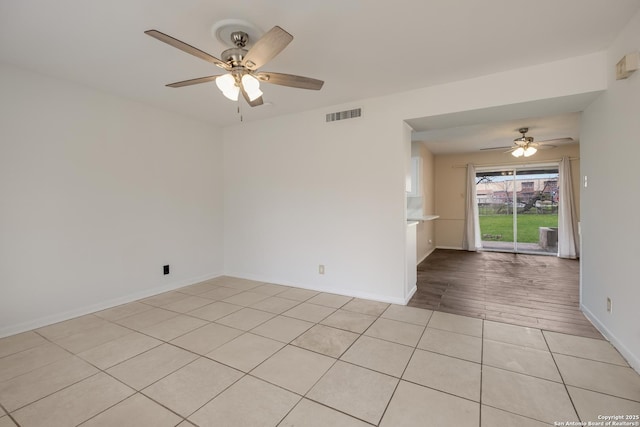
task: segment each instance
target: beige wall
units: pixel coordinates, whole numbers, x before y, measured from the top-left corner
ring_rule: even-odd
[[[426,215],[431,215],[435,213],[435,156],[421,143],[412,143],[412,157],[420,157],[422,160],[422,184],[421,188],[423,204],[423,213]],[[418,263],[429,255],[435,248],[436,243],[435,230],[435,221],[422,221],[417,226],[417,259]]]
[[[575,202],[579,211],[580,183],[580,172],[579,147],[576,143],[569,146],[564,146],[551,150],[539,150],[531,160],[519,161],[508,154],[494,151],[488,152],[445,155],[434,156],[435,178],[435,213],[441,217],[435,221],[436,247],[461,249],[463,236],[465,185],[466,168],[462,166],[471,163],[480,166],[521,166],[550,161],[556,161],[565,155],[571,157],[572,176]]]

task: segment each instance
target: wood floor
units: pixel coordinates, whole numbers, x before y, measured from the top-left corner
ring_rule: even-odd
[[[579,310],[579,261],[546,256],[490,252],[473,252],[437,249],[418,266],[417,292],[407,305],[546,330],[602,339],[601,335]]]

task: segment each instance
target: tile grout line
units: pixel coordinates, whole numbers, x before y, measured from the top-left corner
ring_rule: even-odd
[[[376,320],[373,321],[363,332],[359,333],[359,336],[337,357],[329,369],[310,387],[308,391],[304,394],[303,399],[305,398],[316,403],[320,404],[324,406],[342,413],[346,415],[364,422],[371,425],[368,421],[363,420],[353,415],[346,413],[335,408],[330,407],[326,405],[311,398],[307,397],[307,395],[325,376],[338,362],[338,361],[356,366],[363,369],[369,369],[340,359],[340,357],[346,353],[353,345],[357,341],[361,338],[368,329],[377,321],[388,308],[390,304],[381,313],[376,316]],[[353,298],[338,308],[332,313],[324,318],[324,320],[333,314],[352,301],[357,298]],[[366,313],[363,313],[346,310],[353,313],[364,314]],[[381,416],[381,420],[384,414],[384,410]],[[330,327],[332,326],[325,325],[321,325],[323,326]],[[340,328],[334,328],[340,330],[345,330]],[[315,324],[319,326],[319,322]],[[355,333],[352,331],[346,331],[349,332]],[[324,355],[324,356],[331,357],[331,356]],[[370,370],[374,372],[378,371]],[[298,337],[302,335],[301,333]],[[292,343],[295,339],[291,341]],[[313,351],[312,349],[308,351]],[[321,352],[317,354],[322,354]],[[387,373],[383,375],[388,375]],[[303,334],[307,332],[305,331]],[[394,390],[395,393],[395,387]],[[304,349],[307,350],[309,349]],[[397,388],[397,383],[396,386]],[[386,412],[386,407],[385,410]]]
[[[170,342],[170,341],[158,340],[165,344],[169,345],[190,353],[196,356],[196,358],[190,362],[178,368],[141,389],[142,390],[137,390],[112,375],[104,370],[99,369],[107,375],[127,386],[136,392],[132,395],[123,400],[125,400],[131,397],[137,393],[142,395],[173,413],[182,418],[182,422],[186,421],[192,423],[187,418],[192,415],[229,388],[234,384],[241,380],[247,374],[235,368],[209,358],[204,355],[201,355],[188,349],[184,348]],[[150,396],[144,393],[143,390],[147,388],[178,371],[200,359],[201,357],[240,372],[243,374],[238,379],[217,394],[200,407],[186,417],[179,414],[173,410],[167,407]],[[131,357],[112,366],[106,369],[110,369],[136,357],[148,352],[163,344],[161,344]],[[213,323],[216,321],[210,321],[205,319],[201,319],[208,323],[176,337],[171,340],[172,341],[193,331],[200,329]],[[135,331],[147,336],[149,335],[139,331]],[[227,343],[225,343],[215,348],[217,348]],[[112,407],[105,409],[105,411],[111,408]],[[248,331],[243,331],[241,332],[245,333]],[[156,339],[155,337],[151,337]],[[210,351],[216,350],[214,349]],[[82,422],[88,421],[86,420]]]
[[[587,358],[575,355],[558,352],[552,352],[546,338],[546,335],[543,333],[544,338],[557,369],[561,377],[562,381],[573,404],[573,399],[568,391],[568,387],[557,364],[555,356],[556,354],[564,356],[592,362],[601,363],[611,366],[611,367],[626,368],[633,370],[629,365],[625,366],[613,363],[592,359]],[[571,386],[579,389],[612,397],[614,398],[626,400],[632,402],[640,403],[640,398],[637,400],[629,399],[629,398],[611,394],[602,391],[589,389],[588,388],[572,385]],[[565,334],[564,335],[574,336],[576,335]],[[548,332],[558,333],[554,331],[550,331]],[[615,347],[612,348],[617,351]],[[587,337],[580,337],[583,338],[589,338]]]
[[[481,375],[480,382],[480,387],[482,387],[482,367],[484,366],[482,362],[482,346],[483,338],[472,335],[439,329],[432,327],[430,328],[459,335],[468,336],[481,339],[481,362],[479,363],[458,357],[423,349],[417,347],[422,338],[422,335],[418,342],[410,359],[414,356],[415,350],[419,350],[448,357],[470,363],[473,363],[480,366]],[[455,397],[466,400],[473,403],[477,403],[481,406],[481,396],[479,401],[477,401],[446,391],[405,379],[401,377],[400,380],[419,386]],[[429,328],[429,324],[435,311],[434,310],[423,332],[423,336]],[[404,376],[404,372],[408,367],[409,362],[403,372],[402,376]],[[482,328],[484,331],[484,322]],[[481,388],[480,390],[480,397],[481,395]]]
[[[10,412],[0,404],[6,412],[6,415],[10,415],[30,405],[40,401],[54,394],[69,388],[79,383],[97,375],[103,371],[101,369],[54,342],[49,340],[47,337],[43,336],[34,330],[39,335],[50,343],[60,348],[69,354],[68,358],[78,358],[98,370],[98,371],[76,381],[26,404],[16,408]],[[60,359],[30,370],[15,377],[11,378],[5,381],[10,381],[21,376],[28,374],[38,369],[46,367],[65,359]],[[12,415],[10,418],[17,424],[19,425]]]
[[[288,342],[283,344],[285,345],[277,351],[271,356],[267,358],[254,367],[248,372],[241,371],[243,374],[243,376],[237,380],[234,384],[241,380],[243,377],[249,376],[259,381],[262,381],[266,383],[286,391],[294,394],[300,396],[300,398],[292,408],[278,421],[277,425],[281,424],[284,419],[293,411],[302,400],[306,399],[331,409],[336,410],[338,409],[329,407],[306,396],[310,390],[314,387],[338,361],[339,359],[311,350],[296,346],[291,343],[307,332],[315,326],[320,325],[320,322],[315,322],[314,325],[299,334],[294,338]],[[263,364],[272,357],[276,354],[281,351],[289,345],[298,348],[318,354],[323,356],[332,358],[334,360],[330,367],[318,378],[305,394],[302,395],[296,392],[287,389],[266,379],[260,378],[250,373]],[[321,321],[325,319],[340,308],[336,308],[333,312],[321,319]],[[353,418],[360,419],[351,415],[345,413],[341,411],[337,411]],[[223,393],[221,392],[213,398],[207,402],[207,404],[213,400],[216,397]],[[308,300],[303,300],[305,301],[300,301],[300,303],[292,308],[296,307],[301,304]],[[303,320],[299,319],[290,317],[290,318],[298,320]],[[198,410],[205,406],[206,404],[199,408]],[[285,316],[281,313],[285,318],[289,316]],[[247,333],[251,333],[249,330]],[[230,385],[227,389],[232,386]],[[334,307],[329,307],[332,308]],[[309,322],[312,323],[314,322]],[[327,325],[322,325],[325,326]],[[220,363],[222,362],[217,362]]]
[[[562,384],[567,395],[570,401],[575,414],[579,421],[583,421],[579,414],[576,407],[572,397],[569,391],[563,375],[558,365],[554,354],[551,350],[545,334],[541,330],[541,333],[546,344],[555,366],[562,381]]]
[[[161,344],[154,347],[116,364],[104,370],[94,365],[100,372],[98,373],[103,373],[118,382],[135,391],[132,395],[128,396],[115,404],[107,408],[90,418],[82,422],[81,424],[86,423],[89,419],[93,418],[132,397],[138,394],[142,395],[180,417],[183,421],[187,419],[158,401],[155,400],[135,388],[109,373],[107,370],[112,368],[133,358],[158,348]],[[144,387],[143,389],[152,385],[190,364],[199,359],[197,358],[192,361],[182,366]],[[163,344],[173,345],[167,342],[163,342]],[[197,356],[199,356],[196,353],[190,352]],[[87,363],[92,364],[88,360]]]
[[[251,374],[252,371],[256,369],[263,364],[272,357],[283,349],[292,344],[290,343],[313,327],[312,325],[311,327],[307,329],[299,334],[293,339],[286,343],[277,340],[273,340],[283,344],[284,344],[280,349],[254,367],[248,372],[245,372],[231,366],[227,365],[222,362],[212,359],[206,356],[201,356],[208,359],[238,371],[242,373],[242,376],[237,380],[231,384],[222,391],[215,396],[209,400],[195,411],[188,416],[191,416],[201,409],[232,386],[244,378],[248,376],[257,380],[262,381],[266,383],[279,388],[286,391],[300,396],[300,399],[296,403],[278,423],[279,425],[290,412],[298,405],[301,400],[305,398],[305,395],[301,395],[297,393],[287,389],[277,384],[271,382],[262,378],[257,377]],[[281,313],[280,313],[262,323],[258,325],[248,331],[242,331],[245,333],[251,333],[252,330],[274,318],[281,315],[292,319],[301,320],[296,318],[285,316]],[[298,304],[291,308],[297,307],[306,301],[298,301],[296,300]],[[231,340],[215,348],[217,349],[230,342],[234,340]],[[327,370],[327,371],[337,362],[337,358]],[[320,324],[316,322],[314,326]],[[316,385],[314,384],[311,388]],[[313,323],[312,321],[308,323]],[[310,350],[304,349],[308,351]],[[323,355],[327,357],[329,356]]]
[[[155,399],[151,396],[143,392],[143,390],[158,382],[181,369],[197,361],[199,359],[195,359],[195,360],[182,367],[153,383],[147,386],[142,390],[138,392],[149,399],[179,416],[185,421],[192,423],[188,418],[193,415],[225,391],[245,377],[245,372],[239,371],[243,374],[238,379],[234,381],[210,399],[205,402],[204,404],[197,408],[188,415],[184,416],[171,409]],[[218,363],[220,362],[214,361]]]
[[[181,422],[187,420],[179,414],[169,408],[154,400],[145,395],[139,391],[132,388],[135,392],[107,408],[97,413],[89,418],[82,421],[78,426],[79,427],[85,424],[92,419],[96,418],[103,413],[113,408],[123,402],[131,398],[132,398],[138,394],[148,398],[155,403],[166,409],[180,418],[181,418]],[[131,387],[125,384],[127,387],[131,388]]]
[[[330,367],[315,381],[303,395],[287,390],[291,392],[300,396],[300,399],[292,407],[278,422],[275,426],[279,426],[286,418],[299,404],[302,400],[307,399],[314,402],[319,404],[321,403],[314,400],[306,397],[307,395],[333,367],[337,363],[338,359],[334,357],[334,360]],[[294,345],[290,343],[292,342],[312,328],[313,326],[308,329],[300,334],[283,347],[284,348],[289,345]],[[251,375],[253,377],[284,389],[284,387],[279,386],[261,378],[258,378]],[[252,371],[265,362],[271,358],[269,357],[262,362],[252,370]],[[322,353],[313,352],[317,354],[321,354]],[[323,355],[327,357],[331,357],[332,356]],[[305,349],[304,350],[310,351],[312,350]],[[314,326],[319,324],[317,322]],[[251,373],[247,373],[248,376]]]
[[[17,427],[21,427],[21,424],[8,412],[6,412],[6,416],[11,420],[12,420]]]
[[[418,345],[420,341],[426,332],[428,325],[433,317],[434,311],[431,309],[431,313],[418,340],[417,341],[415,346],[414,346],[410,356],[402,372],[387,403],[377,424],[378,426],[382,422],[391,402],[392,401],[399,386],[408,367],[412,360]]]
[[[513,371],[505,368],[484,364],[484,351],[482,353],[482,360],[483,371],[485,366],[495,369],[515,374],[533,378],[544,381],[551,382],[557,384],[562,384],[566,391],[566,386],[562,377],[560,382],[522,372]],[[510,411],[506,409],[484,404],[487,406],[525,418],[548,424],[548,422],[543,420]],[[546,351],[531,347],[487,339],[489,341],[513,345],[520,347],[523,347],[528,350]],[[541,334],[545,340],[545,344],[547,345],[548,353],[553,354],[550,349],[541,329],[528,327],[517,325],[511,325],[514,326],[540,330]],[[482,348],[484,349],[484,322],[483,325],[483,335]],[[559,374],[560,374],[558,367],[556,366]],[[499,324],[504,322],[495,322]],[[570,396],[567,389],[567,395]],[[577,413],[574,406],[574,411]],[[504,323],[510,325],[510,324]]]

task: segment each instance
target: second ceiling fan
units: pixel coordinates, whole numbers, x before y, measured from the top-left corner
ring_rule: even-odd
[[[548,143],[554,142],[558,143],[563,142],[571,142],[574,140],[569,137],[553,139],[536,142],[534,142],[534,138],[526,135],[529,130],[529,127],[524,127],[517,130],[522,135],[514,140],[514,145],[510,147],[502,147],[482,148],[481,151],[499,150],[508,149],[507,153],[511,153],[515,157],[529,157],[536,153],[538,149],[556,148],[556,146]]]
[[[174,88],[215,81],[218,87],[227,98],[237,101],[240,93],[249,105],[253,107],[263,105],[262,92],[260,88],[260,82],[268,83],[297,88],[316,90],[322,89],[324,81],[296,75],[257,71],[277,55],[293,40],[293,36],[278,26],[274,27],[258,39],[250,49],[245,48],[250,39],[245,31],[235,31],[231,33],[231,42],[236,46],[222,52],[222,60],[215,57],[201,50],[157,30],[147,30],[146,34],[183,51],[213,64],[228,72],[222,75],[215,75],[187,80],[165,85]]]

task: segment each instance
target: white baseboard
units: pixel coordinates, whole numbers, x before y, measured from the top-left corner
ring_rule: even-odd
[[[606,327],[585,305],[581,304],[580,306],[583,313],[588,319],[602,334],[620,353],[623,357],[636,372],[640,373],[640,356],[634,354]]]
[[[229,276],[268,283],[322,292],[376,301],[402,305],[406,305],[405,299],[401,297],[395,297],[349,289],[323,286],[322,287],[318,286],[303,284],[298,282],[294,283],[289,281],[276,278],[264,278],[266,277],[256,275],[236,272],[231,273],[227,272],[224,276]]]
[[[458,247],[448,246],[436,246],[436,249],[440,249],[457,250],[463,250],[462,246]]]
[[[435,251],[436,248],[434,248],[428,252],[419,260],[418,260],[416,265],[418,265],[422,262]]]
[[[417,292],[417,285],[415,285],[411,290],[405,299],[405,301],[403,305],[407,305],[408,303],[416,292]]]
[[[182,280],[119,297],[87,306],[75,308],[67,311],[51,315],[12,325],[4,326],[0,328],[0,338],[31,330],[56,323],[117,306],[172,290],[218,277],[223,273],[214,273],[192,278]]]

